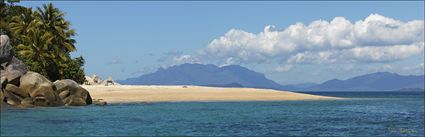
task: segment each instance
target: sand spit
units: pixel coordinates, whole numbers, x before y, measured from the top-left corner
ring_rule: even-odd
[[[294,100],[329,100],[342,99],[342,98],[322,96],[291,92],[287,91],[282,91],[267,89],[243,88],[223,88],[213,87],[191,86],[137,86],[122,85],[118,86],[82,86],[89,91],[93,99],[101,99],[109,103],[131,103],[154,102],[170,102],[199,101],[201,102],[206,101],[271,101]]]

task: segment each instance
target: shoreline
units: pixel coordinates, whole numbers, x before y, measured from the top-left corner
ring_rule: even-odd
[[[268,89],[244,88],[234,88],[195,86],[173,85],[129,85],[107,86],[100,86],[82,85],[82,87],[88,90],[93,100],[101,99],[109,104],[148,103],[173,102],[226,102],[249,101],[276,101],[317,100],[340,100],[346,98],[315,95],[310,94]]]

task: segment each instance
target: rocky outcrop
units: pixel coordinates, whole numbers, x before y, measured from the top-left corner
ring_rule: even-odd
[[[68,79],[64,80],[59,80],[53,83],[39,73],[28,71],[28,67],[21,61],[15,57],[11,45],[10,47],[9,38],[5,35],[1,35],[0,48],[0,86],[1,84],[0,93],[0,107],[2,107],[6,104],[14,106],[28,108],[26,107],[43,106],[60,106],[64,105],[75,106],[82,106],[92,104],[92,100],[88,91],[81,87],[74,81]]]
[[[100,77],[94,74],[95,75],[89,76],[85,76],[85,80],[84,85],[100,85],[103,81]]]
[[[3,83],[3,79],[7,79],[7,83],[11,83],[19,86],[19,80],[20,76],[24,75],[28,70],[27,66],[21,61],[15,57],[13,55],[12,48],[9,42],[9,39],[7,35],[1,35],[0,38],[0,65],[0,71],[1,69],[0,77],[3,78],[2,81]]]
[[[19,85],[20,85],[20,77],[25,74],[26,74],[28,70],[26,65],[21,61],[18,59],[14,57],[14,54],[7,35],[1,35],[0,38],[0,82],[2,95],[0,106],[3,107],[5,103],[12,105],[20,105],[21,100],[23,99],[20,95],[22,94],[21,90],[17,90]]]
[[[12,59],[13,55],[13,51],[11,45],[10,47],[9,37],[6,35],[1,35],[0,38],[0,63],[3,64],[5,62],[7,62]]]
[[[99,106],[103,106],[107,105],[107,102],[105,101],[102,100],[104,99],[93,99],[93,104]]]
[[[28,93],[31,98],[33,98],[34,105],[39,106],[58,106],[63,105],[63,102],[55,90],[54,87],[53,83],[43,76],[37,73],[33,72],[29,72],[26,74],[20,79],[20,83],[21,83],[19,88],[23,90],[23,92],[24,92]]]
[[[101,77],[98,76],[94,74],[95,75],[89,76],[85,76],[86,81],[85,79],[84,85],[102,85],[106,86],[115,85],[120,85],[120,84],[116,82],[111,78],[113,77],[109,77],[105,80],[102,80]]]
[[[63,101],[66,104],[64,105],[77,106],[82,106],[90,104],[92,104],[92,99],[88,91],[80,86],[74,81],[69,79],[66,79],[62,80],[58,80],[54,82],[54,86],[56,87],[56,91],[59,95],[59,96]]]

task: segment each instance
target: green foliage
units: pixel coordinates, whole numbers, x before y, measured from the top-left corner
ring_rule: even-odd
[[[53,81],[60,79],[72,79],[79,83],[83,83],[85,79],[84,69],[83,71],[84,60],[81,56],[74,59],[70,57],[70,52],[76,51],[75,45],[76,41],[72,37],[76,35],[75,30],[70,28],[70,22],[64,18],[64,13],[50,3],[51,4],[43,4],[43,6],[34,10],[20,6],[13,5],[13,2],[7,1],[12,4],[8,4],[0,1],[0,29],[11,38],[11,43],[14,48],[17,57],[29,66],[30,70],[40,73]]]
[[[60,69],[61,79],[72,79],[78,83],[82,84],[85,80],[85,74],[83,68],[83,66],[85,62],[82,56],[69,60],[68,61],[61,64],[60,65]]]

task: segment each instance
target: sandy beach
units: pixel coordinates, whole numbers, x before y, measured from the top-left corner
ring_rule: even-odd
[[[102,99],[108,103],[129,103],[152,102],[173,102],[196,101],[271,101],[294,100],[325,100],[342,99],[342,98],[322,96],[313,95],[286,91],[282,91],[267,89],[243,88],[223,88],[213,87],[191,86],[135,86],[122,85],[118,86],[82,86],[89,91],[93,99]]]

